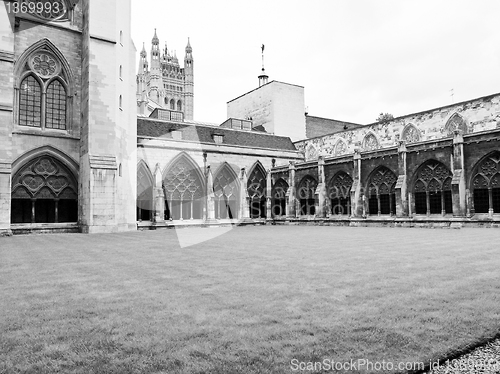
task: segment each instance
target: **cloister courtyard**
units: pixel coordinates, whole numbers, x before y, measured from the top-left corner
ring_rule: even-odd
[[[0,238],[0,373],[285,373],[302,372],[293,363],[320,362],[326,359],[341,363],[353,360],[400,363],[427,363],[498,335],[500,331],[500,250],[498,229],[467,229],[365,228],[309,226],[246,226],[230,228],[192,228],[91,235],[73,234],[31,235]],[[365,367],[334,372],[357,373],[381,372]]]

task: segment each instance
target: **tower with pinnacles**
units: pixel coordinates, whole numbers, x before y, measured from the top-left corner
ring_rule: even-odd
[[[150,55],[150,63],[149,65],[145,44],[143,47],[140,56],[137,78],[137,98],[138,114],[141,116],[148,116],[155,109],[165,109],[179,114],[173,115],[183,119],[192,120],[194,109],[194,63],[192,51],[189,38],[185,49],[184,67],[181,67],[175,50],[169,50],[166,43],[162,53],[160,46],[160,42],[155,28]]]

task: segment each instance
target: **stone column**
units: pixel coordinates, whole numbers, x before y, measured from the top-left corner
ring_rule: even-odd
[[[318,184],[317,188],[315,192],[315,216],[319,218],[326,218],[326,187],[324,171],[324,160],[323,156],[319,156],[318,161]]]
[[[162,175],[160,165],[156,164],[154,175],[153,198],[153,212],[154,210],[153,218],[153,222],[157,223],[161,223],[165,222],[164,216],[165,206],[165,197],[162,184]]]
[[[10,226],[11,216],[11,166],[10,162],[4,162],[0,159],[0,236],[6,236],[12,234]]]
[[[460,130],[454,130],[453,145],[452,170],[453,176],[451,189],[452,187],[453,216],[465,216],[467,211],[466,200],[466,188],[465,177],[464,162],[463,141],[463,137]]]
[[[395,188],[396,202],[396,216],[399,217],[408,216],[409,212],[408,205],[408,197],[407,174],[407,160],[406,162],[407,151],[405,141],[399,141],[398,154],[398,179]]]
[[[213,176],[211,170],[210,165],[207,165],[206,168],[207,172],[206,173],[206,205],[207,203],[206,210],[206,221],[211,221],[215,220],[215,196],[213,186]]]
[[[247,188],[247,176],[245,168],[242,168],[240,174],[240,203],[239,218],[242,219],[246,219],[250,218],[249,215],[249,200]]]
[[[272,215],[272,187],[271,170],[267,170],[266,183],[266,218],[269,219],[273,218]]]
[[[350,192],[351,196],[352,216],[355,217],[364,217],[364,202],[361,185],[361,157],[359,148],[355,148],[353,158],[354,165],[353,172],[353,182],[352,187]]]
[[[289,163],[289,187],[286,194],[286,200],[287,198],[286,205],[287,211],[286,213],[287,217],[296,217],[296,198],[295,175],[295,162],[291,161]]]

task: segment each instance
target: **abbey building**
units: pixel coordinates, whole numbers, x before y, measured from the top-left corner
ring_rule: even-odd
[[[62,11],[10,15],[3,0],[0,9],[0,177],[0,234],[35,232],[103,232],[170,227],[180,225],[204,225],[258,223],[310,223],[328,225],[449,226],[496,226],[500,225],[500,93],[403,116],[385,122],[361,124],[312,116],[304,112],[304,87],[269,79],[263,69],[255,89],[227,101],[227,117],[215,124],[195,120],[194,54],[189,38],[180,61],[174,49],[162,48],[155,30],[149,54],[143,44],[136,65],[136,49],[130,37],[131,10],[130,0],[51,0],[61,6]]]

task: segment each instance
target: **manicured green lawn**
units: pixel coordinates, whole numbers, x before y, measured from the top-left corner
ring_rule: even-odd
[[[179,246],[175,230],[98,235],[49,235],[0,238],[0,373],[211,373],[215,374],[312,372],[292,370],[291,362],[319,362],[325,359],[341,362],[363,359],[373,362],[425,362],[500,331],[500,231],[495,229],[472,229],[452,230],[294,226],[238,227],[211,240],[183,248]],[[181,234],[196,238],[208,231],[213,236],[221,228],[183,229]],[[360,368],[339,373],[376,372]]]

